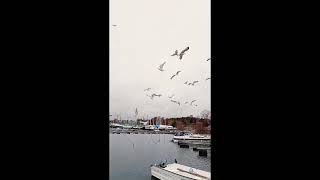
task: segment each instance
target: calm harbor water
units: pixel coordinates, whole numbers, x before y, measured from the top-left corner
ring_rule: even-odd
[[[208,151],[208,157],[200,157],[197,151],[193,151],[192,148],[187,149],[181,148],[175,143],[169,141],[173,138],[173,135],[165,134],[110,134],[110,145],[109,178],[111,180],[151,180],[156,179],[151,177],[150,166],[152,164],[157,164],[161,162],[167,160],[167,163],[173,163],[176,158],[178,163],[206,171],[211,171],[211,152]]]

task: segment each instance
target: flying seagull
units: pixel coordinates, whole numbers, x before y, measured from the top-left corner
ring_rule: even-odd
[[[188,83],[188,85],[191,85],[193,83]]]
[[[176,74],[175,74],[169,79],[174,79],[172,78],[176,76],[182,71],[177,71]]]
[[[171,97],[169,96],[170,99],[174,97],[174,93]]]
[[[148,91],[152,89],[150,88],[146,88],[148,89],[144,89],[144,91]]]
[[[178,50],[175,50],[175,53],[170,56],[176,56],[174,55],[178,56]]]
[[[180,61],[181,60],[186,51],[190,50],[189,49],[189,47],[186,48],[180,52],[179,57]]]
[[[183,84],[187,84],[189,82],[187,81]]]
[[[153,97],[155,96],[145,95],[149,97],[150,97],[151,100],[153,100]]]
[[[209,58],[205,61],[207,61],[211,60],[211,58]]]
[[[206,80],[212,79],[210,78],[206,78]]]
[[[152,94],[152,96],[156,96],[161,97],[163,95],[159,94]]]
[[[199,82],[200,81],[195,81],[191,84],[194,86],[194,84]]]
[[[158,69],[161,71],[164,71],[163,66],[164,66],[166,62],[165,62],[161,64]]]
[[[193,105],[191,104],[197,100],[193,100],[190,104],[191,105]]]
[[[174,100],[173,100],[170,101],[176,103],[178,102]]]
[[[172,100],[170,101],[177,104],[180,106],[180,102]]]

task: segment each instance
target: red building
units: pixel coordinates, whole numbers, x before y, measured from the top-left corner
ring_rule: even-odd
[[[176,125],[177,130],[184,130],[184,126],[183,122],[179,121],[178,122],[177,120]]]

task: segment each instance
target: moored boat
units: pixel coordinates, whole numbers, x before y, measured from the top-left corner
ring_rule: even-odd
[[[168,164],[163,163],[159,165],[152,165],[151,168],[151,175],[161,180],[182,180],[180,179],[187,180],[210,180],[211,178],[211,174],[212,173],[201,170],[190,167],[176,163]]]
[[[211,140],[211,137],[209,136],[200,135],[196,134],[195,135],[190,132],[184,131],[180,132],[178,132],[174,135],[173,139],[176,140]]]

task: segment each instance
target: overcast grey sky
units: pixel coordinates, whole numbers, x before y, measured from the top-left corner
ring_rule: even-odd
[[[122,119],[130,118],[134,118],[134,110],[138,107],[139,117],[152,117],[157,116],[170,117],[187,116],[191,115],[198,116],[202,110],[206,109],[210,110],[210,96],[211,80],[204,80],[211,76],[210,65],[211,61],[205,61],[211,57],[210,47],[211,41],[210,32],[210,0],[110,0],[110,9],[110,60],[109,65],[110,71],[110,113],[114,116],[121,114]],[[180,61],[177,56],[170,56],[176,50],[180,51],[187,47],[188,45],[190,48]],[[196,79],[200,82],[194,86],[188,86],[183,83],[186,81],[195,81]],[[173,99],[181,102],[180,106],[171,102],[169,98],[172,94],[176,94]],[[152,101],[146,94],[151,95],[152,93],[163,94],[160,98],[155,96]],[[183,102],[197,100],[194,104],[199,106],[185,105]],[[164,72],[160,72],[157,68],[165,61]],[[172,80],[169,78],[179,70],[182,72]],[[152,88],[148,93],[143,90],[147,88]],[[116,23],[116,27],[111,25]]]

